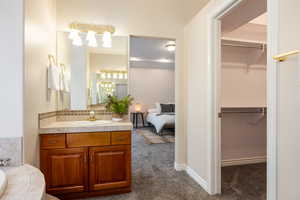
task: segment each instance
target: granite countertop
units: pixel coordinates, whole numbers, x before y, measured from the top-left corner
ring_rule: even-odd
[[[39,129],[39,133],[41,134],[62,133],[68,133],[87,132],[96,132],[117,131],[125,131],[132,130],[133,127],[131,122],[126,121],[116,122],[109,120],[99,120],[95,121],[62,121],[52,122],[46,125],[44,125]]]

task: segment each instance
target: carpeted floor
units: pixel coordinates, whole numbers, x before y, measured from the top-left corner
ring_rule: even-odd
[[[256,181],[265,180],[265,166],[261,165],[253,165],[251,169],[256,171],[252,173],[247,166],[239,167],[231,167],[222,169],[224,176],[223,196],[210,196],[192,179],[184,172],[178,172],[174,170],[174,143],[154,144],[149,145],[145,142],[144,137],[135,133],[133,135],[133,167],[132,171],[133,175],[132,180],[133,178],[132,192],[127,194],[109,196],[103,197],[90,198],[87,200],[265,200],[265,187],[260,187],[264,183],[256,184],[255,180],[259,179]]]
[[[145,140],[146,143],[150,144],[154,144],[171,143],[175,143],[175,136],[174,132],[170,132],[161,136],[157,134],[156,134],[150,129],[145,128],[143,129],[138,129],[137,128],[136,133],[143,136]]]

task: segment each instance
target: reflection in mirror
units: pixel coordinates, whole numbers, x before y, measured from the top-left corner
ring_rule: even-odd
[[[128,95],[128,37],[124,36],[112,36],[112,47],[109,48],[102,44],[102,36],[98,35],[96,36],[98,47],[90,47],[85,40],[87,34],[80,34],[83,44],[80,46],[73,45],[71,40],[68,37],[69,33],[65,32],[58,32],[57,39],[58,37],[57,46],[57,56],[58,62],[64,65],[65,71],[67,71],[71,74],[70,87],[70,92],[65,92],[59,96],[64,102],[60,109],[82,110],[91,109],[104,109],[104,104],[109,94],[122,98]]]

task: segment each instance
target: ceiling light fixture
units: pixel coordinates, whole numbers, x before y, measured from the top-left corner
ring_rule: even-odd
[[[142,61],[143,59],[136,57],[130,57],[130,61]]]
[[[174,61],[167,59],[164,58],[156,60],[156,62],[163,63],[171,63]]]
[[[168,51],[172,52],[176,50],[176,45],[175,41],[169,41],[165,46]]]

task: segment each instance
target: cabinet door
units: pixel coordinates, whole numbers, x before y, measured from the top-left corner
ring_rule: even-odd
[[[66,149],[44,150],[41,151],[41,169],[45,176],[47,188],[47,192],[54,194],[77,192],[87,191],[88,187],[88,152],[87,148],[75,148],[71,149]]]
[[[94,191],[97,190],[117,188],[128,187],[131,185],[131,145],[123,145],[121,146],[99,147],[94,147],[89,149],[90,163],[90,190]]]

